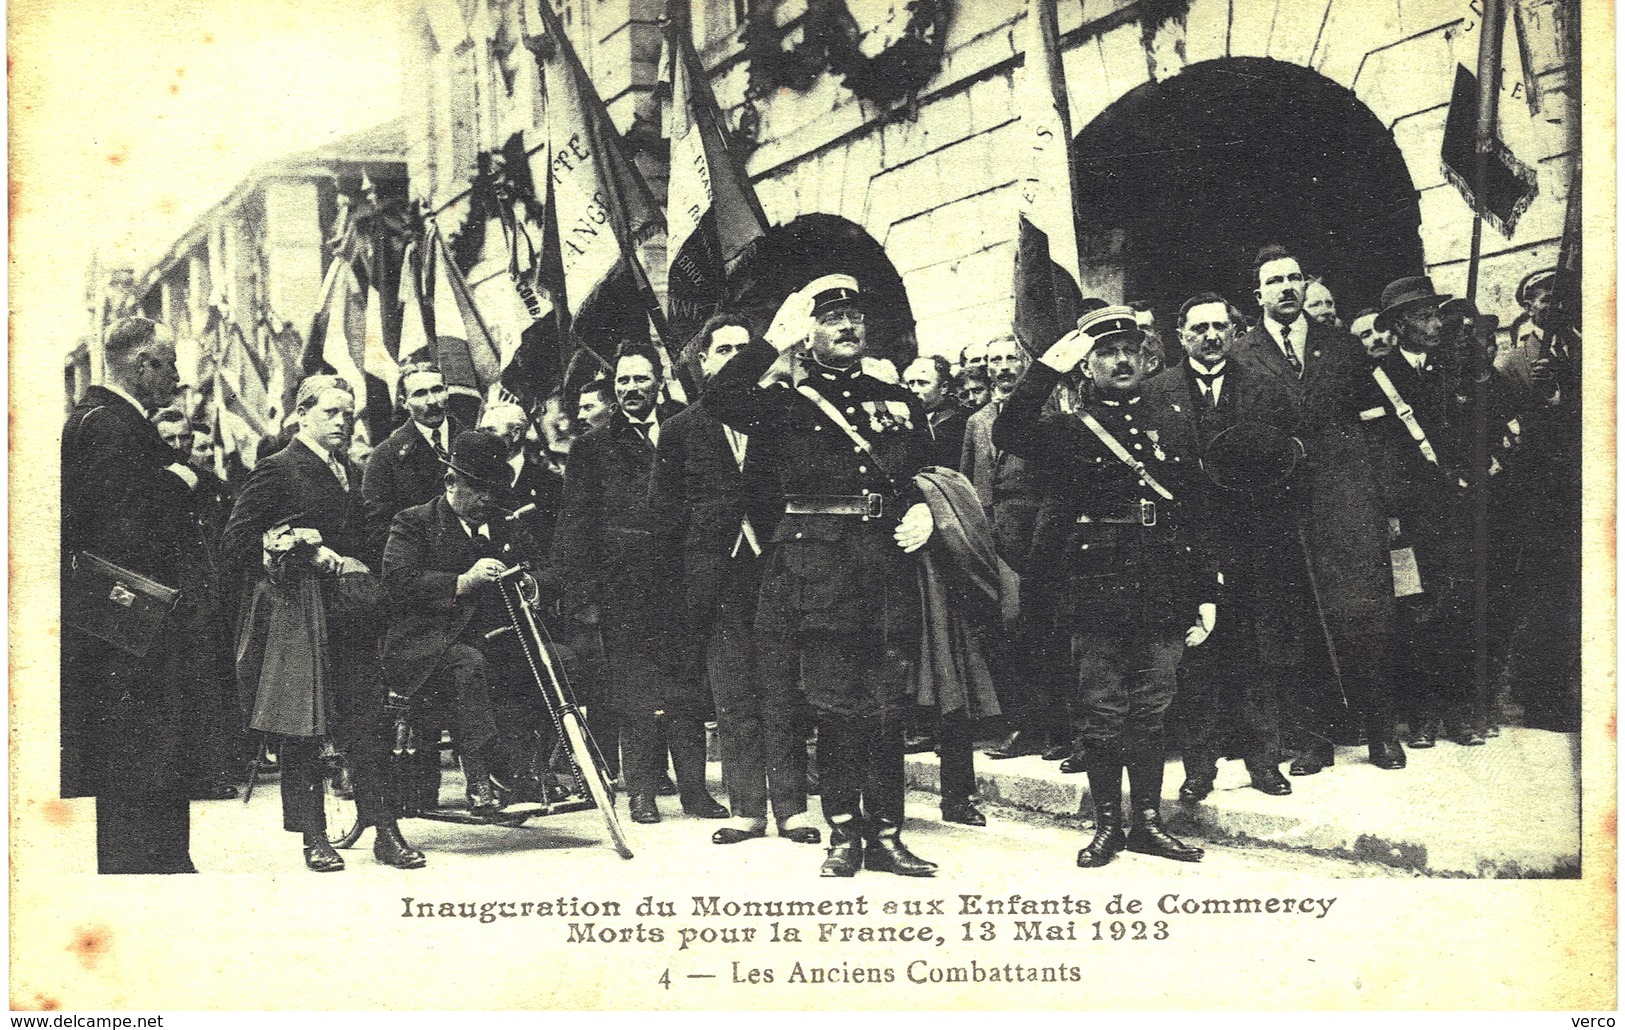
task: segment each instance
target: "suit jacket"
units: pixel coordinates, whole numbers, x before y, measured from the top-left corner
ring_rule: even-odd
[[[393,518],[400,510],[435,499],[443,491],[445,468],[414,422],[409,418],[406,423],[394,430],[374,451],[366,467],[362,488],[364,543],[359,555],[373,569],[379,568]],[[448,414],[447,448],[463,428]]]
[[[462,638],[478,614],[493,612],[494,586],[485,586],[461,597],[456,596],[456,579],[482,556],[490,555],[511,566],[540,556],[534,539],[516,523],[499,519],[488,524],[490,541],[483,554],[443,496],[402,511],[393,519],[384,557],[383,580],[393,614],[383,645],[383,666],[386,680],[396,692],[411,695],[422,687],[447,648]]]
[[[736,460],[726,438],[723,423],[698,404],[669,419],[662,427],[651,488],[660,555],[681,555],[675,568],[680,575],[686,627],[696,648],[708,639],[720,600],[727,589],[755,591],[760,558],[740,538],[743,522],[748,518],[759,547],[767,547],[784,507],[772,465],[761,440],[748,437],[743,470]]]
[[[959,469],[972,483],[991,525],[997,553],[1013,570],[1020,572],[1026,567],[1042,493],[1029,475],[1026,460],[1016,454],[994,447],[993,425],[1003,403],[996,399],[968,417],[961,452]]]
[[[649,502],[655,448],[617,411],[606,424],[584,435],[572,445],[566,469],[563,501],[550,550],[550,574],[559,580],[568,601],[576,605],[597,604],[606,619],[618,619],[631,626],[651,626],[659,622],[666,599],[656,591],[669,586],[671,577],[656,577],[661,556],[654,541],[658,522]]]
[[[1357,340],[1343,330],[1308,321],[1303,377],[1295,375],[1261,321],[1239,339],[1232,358],[1252,365],[1284,387],[1294,400],[1309,457],[1306,468],[1308,516],[1307,531],[1318,585],[1329,628],[1339,639],[1356,641],[1386,634],[1393,606],[1392,576],[1387,547],[1387,523],[1380,504],[1375,469],[1359,426],[1359,412],[1369,378],[1370,362]]]
[[[61,455],[62,583],[68,584],[68,559],[85,550],[182,592],[176,611],[167,617],[148,656],[139,659],[69,626],[69,599],[64,593],[61,662],[61,796],[185,798],[196,776],[211,693],[201,692],[195,631],[211,599],[198,595],[195,564],[206,558],[187,483],[166,469],[178,459],[141,410],[110,390],[93,385],[73,409],[64,428]]]

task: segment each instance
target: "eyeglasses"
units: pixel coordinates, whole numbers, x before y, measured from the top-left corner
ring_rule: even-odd
[[[862,310],[854,308],[837,308],[817,314],[814,320],[819,324],[825,326],[839,325],[843,320],[854,325],[863,325],[866,320],[866,315]]]

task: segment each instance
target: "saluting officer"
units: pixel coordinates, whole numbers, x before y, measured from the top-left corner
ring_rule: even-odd
[[[1197,525],[1195,441],[1188,423],[1166,403],[1141,394],[1147,364],[1143,332],[1127,306],[1108,306],[1086,313],[1075,330],[1052,345],[1017,388],[994,423],[994,444],[1025,458],[1045,488],[1028,574],[1051,592],[1059,625],[1069,629],[1076,670],[1082,747],[1096,812],[1095,836],[1077,857],[1079,867],[1103,866],[1124,849],[1194,863],[1204,852],[1169,835],[1159,821],[1166,749],[1162,722],[1175,694],[1177,668],[1185,647],[1200,645],[1215,626],[1217,582],[1187,531]],[[1084,362],[1096,389],[1073,415],[1043,412],[1045,401],[1078,363]],[[1134,814],[1132,831],[1125,834],[1121,778],[1126,765]]]
[[[717,374],[704,402],[721,420],[776,456],[785,512],[765,553],[756,618],[761,676],[787,685],[799,679],[816,714],[823,807],[832,832],[822,876],[852,877],[860,867],[913,876],[932,876],[937,866],[910,853],[899,838],[904,816],[904,716],[909,700],[909,660],[921,629],[915,553],[934,530],[932,516],[911,478],[931,461],[931,439],[920,402],[904,388],[864,373],[861,360],[868,346],[865,301],[854,278],[840,274],[821,277],[784,301],[764,339],[755,338]],[[759,385],[778,355],[810,340],[795,384]]]

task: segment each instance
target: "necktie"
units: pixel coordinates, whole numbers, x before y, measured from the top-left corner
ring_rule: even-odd
[[[343,465],[331,456],[328,456],[328,464],[330,469],[338,480],[344,491],[348,492],[350,488],[347,473]]]
[[[1301,378],[1303,371],[1303,366],[1297,356],[1291,341],[1291,326],[1283,326],[1281,333],[1281,344],[1286,360],[1294,373]]]
[[[1218,404],[1218,392],[1215,385],[1216,381],[1223,374],[1205,375],[1197,372],[1196,378],[1200,385],[1201,392],[1211,407],[1216,408]]]
[[[448,453],[441,442],[439,428],[429,433],[429,439],[432,447],[437,457],[443,461],[448,458]]]

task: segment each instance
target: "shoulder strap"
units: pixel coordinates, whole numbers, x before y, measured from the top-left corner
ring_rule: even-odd
[[[1157,480],[1143,462],[1137,459],[1086,410],[1080,407],[1076,414],[1082,422],[1108,449],[1117,459],[1130,467],[1156,492],[1166,500],[1173,500],[1173,494]]]
[[[1396,415],[1404,425],[1424,458],[1460,486],[1467,487],[1466,481],[1445,468],[1440,461],[1437,453],[1416,416],[1413,408],[1404,399],[1384,369],[1379,366],[1372,368],[1372,376],[1393,407]]]
[[[803,383],[796,386],[796,391],[812,401],[827,418],[845,433],[857,448],[872,460],[880,464],[882,469],[895,487],[897,483],[895,478],[875,454],[871,445],[831,402],[810,385]]]

